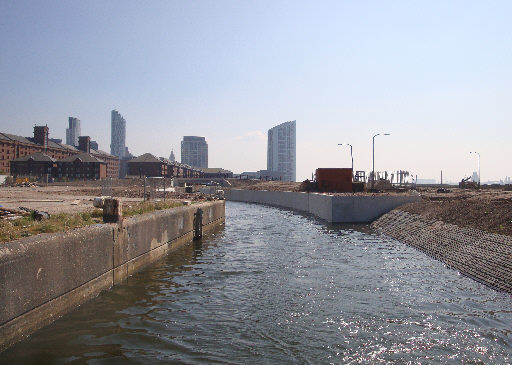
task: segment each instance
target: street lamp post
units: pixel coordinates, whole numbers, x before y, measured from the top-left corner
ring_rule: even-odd
[[[375,174],[375,137],[379,136],[380,135],[387,136],[391,135],[389,133],[379,134],[381,133],[374,135],[372,139],[372,157],[373,161],[372,170],[372,189],[374,188]]]
[[[481,179],[480,170],[480,153],[478,152],[470,152],[470,154],[474,154],[473,153],[478,155],[478,187],[480,188]]]
[[[340,146],[346,145],[350,146],[351,161],[352,165],[352,175],[354,172],[354,168],[353,155],[352,151],[353,153],[353,148],[351,144],[345,143],[341,143],[343,144],[337,144]]]

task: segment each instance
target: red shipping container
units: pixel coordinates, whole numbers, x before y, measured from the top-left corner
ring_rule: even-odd
[[[320,192],[352,192],[352,168],[318,168],[316,171],[316,178],[318,186]]]

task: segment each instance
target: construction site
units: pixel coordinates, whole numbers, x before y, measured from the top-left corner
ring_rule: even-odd
[[[0,216],[4,219],[14,219],[31,211],[45,212],[49,214],[89,212],[94,211],[93,202],[94,198],[100,196],[112,196],[120,199],[125,209],[129,209],[149,201],[157,202],[178,203],[199,201],[211,199],[214,192],[233,189],[302,192],[318,192],[333,195],[394,195],[414,191],[420,194],[422,201],[404,205],[398,208],[408,212],[423,215],[429,218],[466,227],[471,227],[494,233],[512,235],[512,185],[490,186],[484,185],[478,188],[478,184],[464,180],[457,186],[450,185],[426,186],[400,181],[400,176],[405,177],[406,173],[380,178],[373,183],[373,190],[371,180],[365,182],[352,180],[352,169],[317,169],[316,181],[306,180],[302,182],[277,181],[253,179],[213,179],[209,181],[202,179],[189,179],[181,181],[177,179],[157,178],[106,179],[94,181],[80,181],[46,184],[24,181],[18,182],[12,181],[0,186]]]

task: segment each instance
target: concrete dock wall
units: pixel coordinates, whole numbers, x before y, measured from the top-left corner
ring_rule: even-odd
[[[388,212],[400,205],[421,200],[420,195],[371,195],[367,196],[359,195],[339,195],[335,196],[317,193],[288,192],[232,189],[224,191],[227,200],[255,203],[263,204],[292,209],[313,214],[318,217],[332,223],[366,223],[371,222],[383,214]]]
[[[512,237],[488,233],[477,229],[462,227],[438,221],[431,221],[422,216],[398,210],[386,214],[371,225],[385,234],[426,253],[428,255],[441,261],[465,275],[494,288],[512,293]]]
[[[333,197],[328,195],[313,193],[295,193],[298,194],[303,194],[307,196],[309,204],[307,212],[312,214],[328,222],[335,222],[333,219]]]
[[[253,202],[270,205],[294,209],[300,211],[309,211],[309,195],[304,193],[290,192],[269,191],[251,190],[232,190],[225,192],[229,200]]]
[[[130,275],[193,239],[193,224],[194,214],[200,207],[203,211],[203,231],[207,231],[224,222],[225,210],[225,201],[215,201],[145,214],[124,220],[123,224],[101,224],[64,232],[49,234],[43,234],[0,245],[0,352],[25,336],[48,324],[99,293],[123,281]]]
[[[376,195],[362,196],[359,195],[355,196],[336,196],[332,197],[332,222],[371,222],[382,215],[401,205],[421,200],[420,195]]]

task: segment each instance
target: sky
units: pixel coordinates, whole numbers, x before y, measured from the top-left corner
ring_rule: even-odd
[[[69,115],[80,118],[82,135],[90,135],[104,151],[110,152],[110,110],[117,109],[127,121],[127,145],[134,156],[148,152],[168,158],[172,149],[180,161],[180,142],[184,135],[206,136],[209,147],[209,167],[221,167],[237,172],[266,169],[267,129],[290,120],[297,120],[297,181],[307,178],[318,167],[350,167],[350,148],[337,145],[345,142],[353,145],[354,169],[370,171],[372,167],[372,137],[380,132],[391,135],[375,137],[375,170],[407,170],[420,179],[438,179],[455,182],[477,170],[478,158],[471,151],[480,152],[481,181],[496,180],[512,175],[511,151],[512,123],[512,1],[172,1],[47,1],[0,0],[0,131],[31,137],[34,125],[48,124],[51,138],[64,138]]]

